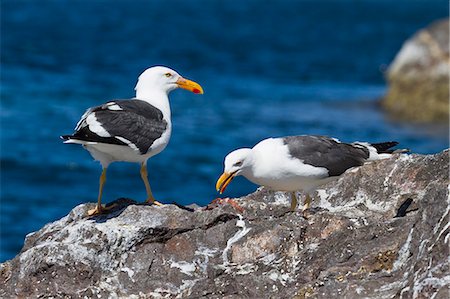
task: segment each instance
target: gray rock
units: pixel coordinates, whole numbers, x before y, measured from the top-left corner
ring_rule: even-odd
[[[201,298],[447,298],[450,281],[448,254],[449,236],[448,156],[449,151],[434,155],[396,155],[389,159],[370,163],[349,171],[340,179],[325,186],[314,196],[313,207],[306,220],[300,212],[290,212],[289,195],[282,192],[272,192],[262,188],[254,193],[236,200],[245,210],[240,214],[230,205],[224,204],[208,210],[197,207],[187,210],[171,205],[160,207],[140,205],[131,200],[119,199],[112,214],[91,218],[84,217],[93,204],[84,204],[75,208],[65,217],[47,225],[40,230],[27,236],[23,249],[15,258],[0,265],[0,298],[79,298]]]
[[[411,38],[406,41],[388,69],[387,78],[389,85],[389,89],[387,94],[383,101],[383,105],[394,117],[416,121],[443,121],[447,122],[449,115],[449,76],[450,68],[449,45],[449,19],[444,20],[436,21],[426,28],[419,31]]]

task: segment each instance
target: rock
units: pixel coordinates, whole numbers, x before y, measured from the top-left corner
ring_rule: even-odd
[[[383,106],[396,118],[417,121],[447,121],[449,117],[449,75],[450,69],[449,46],[449,20],[445,19],[433,23],[426,28],[419,31],[411,38],[406,41],[390,66],[387,73],[387,78],[389,85],[388,93],[382,102]]]
[[[246,211],[239,215],[231,205],[222,205],[209,210],[193,206],[190,210],[171,205],[161,207],[140,205],[131,200],[120,199],[111,214],[90,218],[84,217],[93,204],[83,204],[75,208],[65,217],[47,225],[37,232],[28,235],[22,250],[15,258],[0,265],[0,298],[77,297],[96,298],[299,298],[447,298],[450,281],[448,254],[449,239],[448,150],[435,155],[396,155],[389,159],[370,163],[347,172],[343,177],[319,190],[313,200],[313,206],[306,220],[300,212],[290,212],[289,194],[261,189],[254,193],[236,200]]]

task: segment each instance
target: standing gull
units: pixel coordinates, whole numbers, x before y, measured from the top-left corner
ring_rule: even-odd
[[[291,204],[291,210],[295,210],[297,203],[297,197],[295,191],[300,190],[306,192],[306,197],[303,212],[309,208],[311,199],[309,194],[320,186],[339,177],[349,168],[362,165],[367,161],[387,158],[395,151],[390,149],[399,143],[389,142],[371,144],[366,142],[342,143],[338,139],[321,136],[309,136],[303,135],[278,138],[271,138],[261,141],[252,148],[243,148],[235,150],[226,156],[224,164],[224,172],[217,181],[216,190],[222,193],[234,177],[241,175],[256,184],[278,191],[290,191],[292,199]]]
[[[85,112],[76,126],[74,134],[61,136],[65,143],[73,143],[80,144],[89,151],[94,159],[100,161],[102,168],[97,204],[96,208],[88,211],[88,215],[99,214],[108,209],[101,205],[103,187],[106,180],[106,170],[110,163],[117,161],[122,161],[140,163],[141,167],[140,171],[141,177],[146,187],[147,197],[146,203],[161,204],[155,200],[149,184],[146,164],[149,158],[161,152],[168,144],[171,134],[171,113],[168,95],[173,89],[182,88],[201,95],[204,91],[200,85],[179,75],[176,71],[166,67],[156,66],[147,69],[139,77],[135,88],[136,98],[121,100],[114,100],[99,106],[90,108]]]

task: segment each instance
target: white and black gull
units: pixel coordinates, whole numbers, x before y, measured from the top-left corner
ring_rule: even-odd
[[[103,187],[106,180],[106,170],[110,163],[117,161],[135,162],[141,165],[140,174],[146,188],[147,196],[147,203],[161,204],[155,200],[148,181],[147,166],[147,159],[161,152],[168,144],[171,134],[171,113],[168,94],[179,87],[197,94],[203,94],[203,88],[195,82],[184,78],[175,71],[169,68],[161,66],[156,66],[147,69],[141,74],[135,87],[136,95],[133,99],[113,100],[96,107],[89,108],[82,116],[76,126],[74,134],[61,136],[65,143],[81,144],[92,156],[96,160],[101,162],[102,170],[96,208],[88,211],[88,215],[95,215],[107,210],[101,203]]]
[[[226,157],[224,163],[224,171],[217,181],[216,186],[217,191],[222,193],[234,177],[241,175],[257,185],[264,186],[275,191],[291,191],[291,210],[295,210],[297,203],[296,191],[300,190],[306,193],[305,203],[303,207],[303,212],[309,208],[311,199],[310,194],[318,187],[341,176],[345,171],[353,167],[360,166],[369,161],[387,158],[397,151],[390,149],[398,144],[397,142],[370,143],[364,142],[343,143],[336,139],[323,136],[301,135],[276,138],[269,138],[261,141],[252,148],[241,148],[231,152]]]

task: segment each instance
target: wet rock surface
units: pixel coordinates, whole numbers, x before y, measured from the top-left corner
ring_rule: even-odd
[[[208,210],[194,206],[186,210],[171,204],[161,207],[140,205],[131,200],[119,199],[116,207],[110,214],[89,218],[84,215],[94,204],[84,204],[76,207],[65,217],[47,225],[37,232],[27,235],[21,254],[0,265],[0,298],[70,297],[107,298],[123,297],[134,298],[402,298],[447,298],[450,281],[448,257],[449,238],[448,151],[433,155],[396,155],[389,159],[370,163],[349,171],[340,179],[330,183],[319,190],[313,199],[313,205],[306,219],[298,212],[290,212],[289,194],[261,189],[254,193],[236,200],[245,210],[241,213],[227,203]]]
[[[435,122],[447,122],[449,115],[449,79],[450,67],[449,44],[449,19],[434,22],[424,29],[420,30],[404,43],[401,49],[390,66],[387,73],[387,78],[389,85],[389,89],[387,94],[382,103],[383,105],[395,118],[416,121]]]

